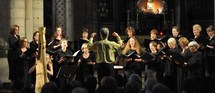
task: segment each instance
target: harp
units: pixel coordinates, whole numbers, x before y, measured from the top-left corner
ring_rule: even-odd
[[[43,67],[44,79],[44,83],[47,83],[48,81],[47,69],[46,64],[47,66],[46,57],[46,41],[45,37],[46,29],[45,27],[40,27],[38,28],[39,30],[40,35],[39,38],[40,52],[39,56],[40,54],[39,60],[43,63]]]

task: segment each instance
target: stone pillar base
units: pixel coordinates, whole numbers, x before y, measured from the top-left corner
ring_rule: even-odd
[[[10,82],[9,78],[8,80],[9,75],[9,71],[7,58],[6,57],[4,58],[0,58],[0,79],[3,83],[6,82]]]

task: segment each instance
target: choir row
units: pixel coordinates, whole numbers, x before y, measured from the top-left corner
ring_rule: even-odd
[[[101,28],[100,32],[101,40],[97,41],[92,41],[97,34],[93,32],[88,40],[88,29],[83,29],[82,37],[80,39],[78,48],[77,52],[72,51],[68,47],[68,42],[64,35],[61,27],[57,27],[55,32],[51,40],[47,45],[47,71],[50,80],[56,82],[58,86],[62,89],[69,82],[73,79],[76,79],[83,83],[85,78],[91,75],[94,75],[94,68],[96,64],[96,67],[98,78],[99,83],[104,76],[114,75],[114,70],[113,66],[121,62],[123,63],[125,83],[131,74],[135,73],[141,76],[142,71],[145,71],[145,78],[155,78],[160,82],[164,76],[170,76],[174,79],[173,81],[178,85],[173,86],[173,90],[177,90],[180,91],[182,85],[180,85],[184,79],[189,77],[193,77],[197,78],[204,77],[206,70],[209,76],[214,76],[215,72],[214,66],[215,56],[215,45],[214,28],[210,25],[206,30],[209,37],[205,37],[199,33],[203,30],[199,24],[195,24],[193,27],[193,33],[194,37],[191,39],[186,38],[179,34],[179,29],[176,25],[172,29],[172,35],[165,35],[164,37],[158,38],[158,32],[156,29],[152,29],[150,33],[150,40],[144,39],[144,47],[141,46],[138,40],[135,36],[135,29],[132,27],[126,27],[127,39],[121,40],[120,36],[115,32],[111,34],[117,39],[117,42],[111,41],[108,40],[109,34],[109,28]],[[32,40],[28,46],[28,40],[24,37],[20,38],[19,33],[19,25],[15,25],[11,27],[10,35],[8,40],[9,44],[8,56],[9,70],[9,78],[14,84],[15,89],[21,90],[29,80],[28,81],[30,75],[31,83],[35,84],[35,92],[39,93],[43,84],[41,80],[43,72],[42,69],[42,62],[38,60],[40,48],[39,41],[39,33],[37,30],[33,35],[33,42]],[[118,59],[123,59],[121,60],[115,60]]]

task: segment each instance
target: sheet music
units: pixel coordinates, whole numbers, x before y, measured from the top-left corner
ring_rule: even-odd
[[[123,69],[123,66],[116,66],[115,64],[114,69]]]
[[[71,56],[76,57],[77,56],[80,51],[80,50],[77,51]]]

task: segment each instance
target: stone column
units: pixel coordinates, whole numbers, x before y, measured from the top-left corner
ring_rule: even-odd
[[[8,80],[9,75],[9,71],[8,64],[6,56],[5,58],[0,58],[0,81],[5,82],[10,82],[9,78]]]
[[[44,4],[43,0],[33,0],[33,29],[34,31],[38,31],[38,27],[43,27],[44,25],[44,21],[43,14],[44,16],[44,12],[43,8],[44,10],[43,2]]]
[[[55,3],[56,4],[55,9],[56,12],[55,13],[56,19],[55,17],[56,25],[57,26],[59,25],[62,26],[64,31],[66,27],[66,1],[64,0],[56,0]]]
[[[11,22],[10,20],[10,25],[12,25],[16,24],[20,26],[20,31],[19,33],[21,37],[25,36],[25,0],[11,0],[10,7],[10,12],[11,10],[10,15]]]
[[[25,10],[25,27],[26,33],[25,34],[29,41],[32,40],[32,33],[34,32],[33,29],[33,6],[32,8],[33,4],[33,0],[26,0],[25,3],[26,3],[25,6],[26,7]]]
[[[75,20],[72,18],[74,18],[73,3],[75,1],[71,0],[66,0],[66,27],[65,31],[67,36],[68,36],[68,40],[70,41],[74,41],[74,25],[73,27],[74,21],[71,20]]]
[[[0,12],[1,10],[0,15],[1,20],[0,23],[0,38],[4,39],[6,42],[9,34],[10,26],[10,0],[0,0]]]
[[[43,0],[11,0],[10,7],[10,25],[12,25],[16,24],[20,26],[20,33],[19,33],[21,37],[27,37],[31,42],[32,38],[33,32],[38,30],[38,26],[39,27],[43,26]]]
[[[74,0],[71,0],[71,37],[72,37],[71,41],[73,41],[74,41],[74,36],[75,38],[74,34],[75,34],[74,21]],[[74,42],[73,42],[73,46],[74,46]]]
[[[176,25],[180,27],[181,21],[181,1],[180,0],[176,0],[175,3],[175,13],[174,11],[175,15],[175,24],[173,25]]]

